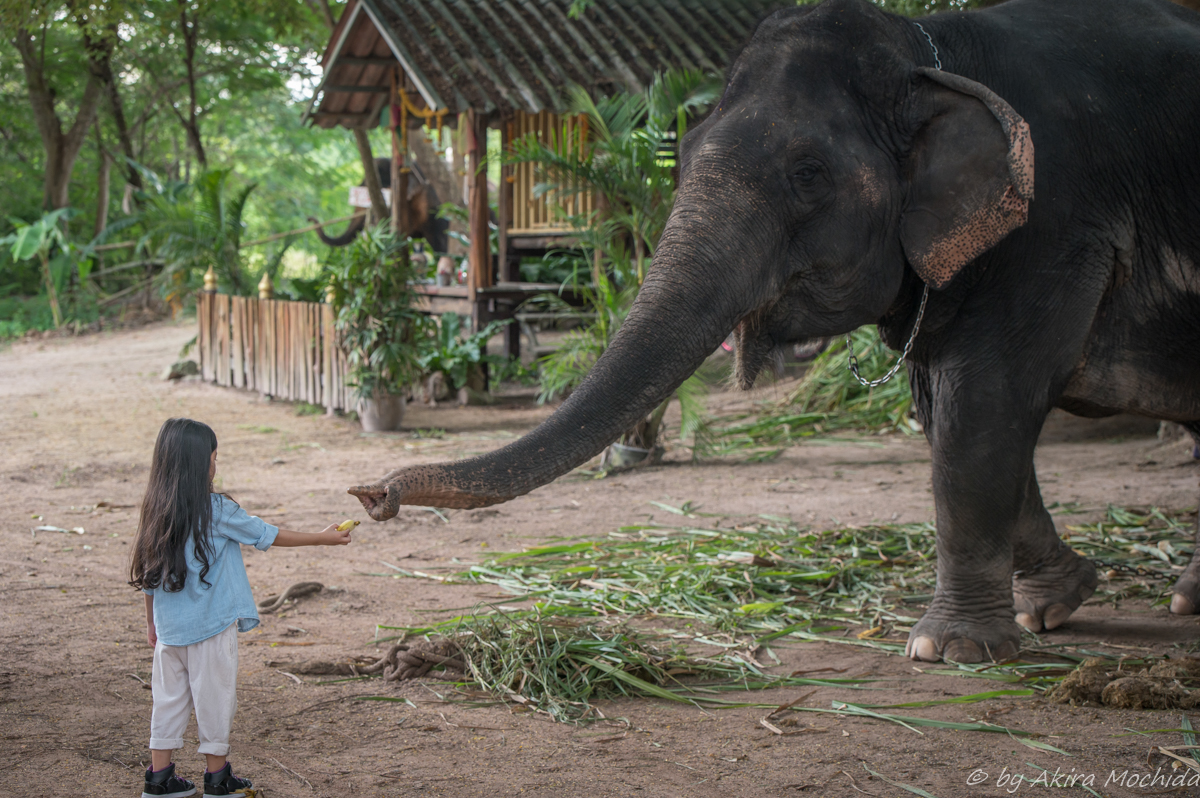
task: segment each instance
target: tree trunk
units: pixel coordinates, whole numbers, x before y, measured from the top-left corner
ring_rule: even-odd
[[[106,228],[110,201],[110,175],[112,159],[103,145],[100,133],[99,121],[95,126],[97,150],[99,160],[96,215],[94,229],[94,237],[99,235]]]
[[[387,205],[384,199],[368,135],[365,129],[359,128],[352,128],[356,144],[358,148],[364,171],[364,179],[371,201],[371,225],[376,224],[388,217]]]
[[[123,170],[126,174],[126,181],[136,189],[143,188],[140,174],[131,164],[136,161],[131,135],[125,115],[123,103],[116,80],[113,74],[109,54],[105,53],[103,57],[96,61],[98,77],[104,82],[122,153],[127,160]]]
[[[189,146],[192,150],[202,171],[207,169],[207,160],[200,133],[196,86],[195,58],[198,36],[198,27],[194,19],[189,20],[187,10],[189,0],[177,0],[180,11],[181,34],[184,41],[189,104],[187,117],[178,114],[185,129]]]
[[[31,106],[46,155],[43,205],[48,211],[69,205],[69,183],[75,161],[86,139],[86,133],[95,120],[103,85],[94,70],[90,70],[74,121],[65,133],[54,106],[54,91],[46,82],[43,62],[35,46],[33,36],[23,28],[18,30],[14,43],[21,56]]]

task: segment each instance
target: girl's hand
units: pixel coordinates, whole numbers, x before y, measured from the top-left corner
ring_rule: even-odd
[[[348,545],[351,541],[351,530],[341,531],[338,530],[338,524],[332,524],[318,534],[321,536],[323,545]]]
[[[157,637],[156,630],[153,624],[150,624],[147,629],[147,637],[148,643],[151,647],[155,647],[157,642]]]

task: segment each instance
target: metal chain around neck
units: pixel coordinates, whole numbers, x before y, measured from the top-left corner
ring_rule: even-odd
[[[943,69],[938,50],[930,35],[920,23],[914,21],[914,23],[926,38],[932,50],[936,69],[940,71]]]
[[[927,283],[924,288],[913,330],[897,360],[885,375],[875,380],[866,380],[861,376],[857,358],[854,353],[850,334],[846,336],[849,369],[858,382],[865,387],[872,388],[884,384],[892,379],[907,358],[910,352],[921,325],[929,293],[929,287]],[[932,50],[936,69],[943,71],[938,50],[930,35],[920,23],[913,21],[916,26],[926,38]]]
[[[885,383],[892,379],[906,360],[912,348],[923,318],[929,293],[929,286],[925,285],[914,326],[912,332],[895,364],[884,376],[874,380],[866,380],[861,376],[857,358],[853,350],[853,346],[850,335],[846,336],[847,348],[849,353],[848,364],[849,369],[858,382],[865,387],[872,388]]]

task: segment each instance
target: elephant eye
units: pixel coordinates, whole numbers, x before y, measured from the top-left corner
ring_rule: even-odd
[[[811,187],[819,178],[821,171],[819,164],[806,160],[797,165],[792,172],[792,178],[805,187]]]

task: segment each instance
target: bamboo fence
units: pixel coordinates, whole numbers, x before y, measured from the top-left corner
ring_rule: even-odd
[[[327,304],[243,297],[203,292],[199,294],[197,312],[199,328],[197,341],[202,380],[223,386],[254,390],[265,396],[323,406],[329,411],[354,409],[354,391],[346,386],[347,361],[336,341],[333,308]]]
[[[513,166],[514,195],[510,234],[560,232],[568,231],[567,223],[555,209],[555,205],[568,216],[587,215],[596,209],[595,196],[590,192],[584,191],[557,196],[554,192],[536,196],[534,190],[537,183],[536,167],[534,163],[518,163]],[[532,135],[562,156],[578,150],[578,158],[584,158],[587,138],[587,124],[584,115],[562,116],[545,111],[534,114],[517,111],[511,131],[516,138]]]

